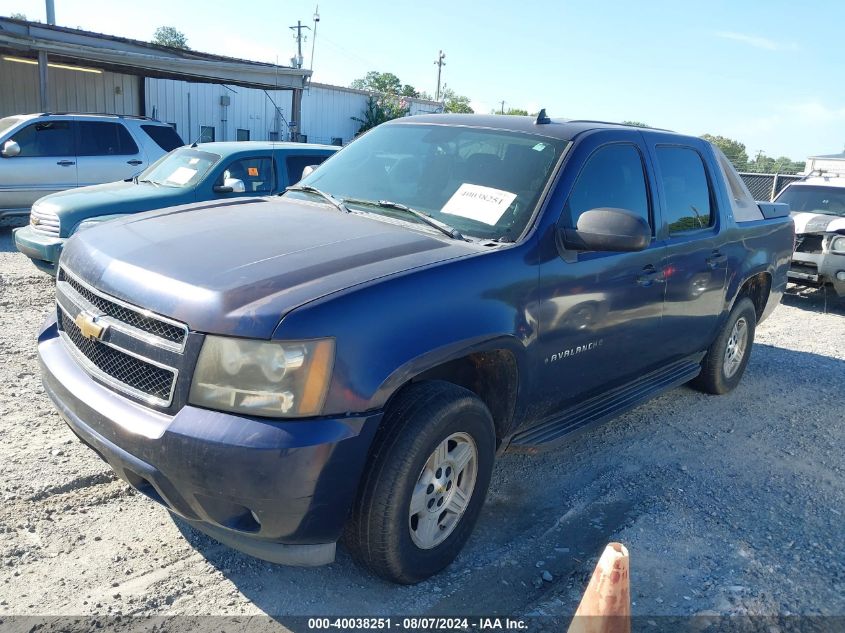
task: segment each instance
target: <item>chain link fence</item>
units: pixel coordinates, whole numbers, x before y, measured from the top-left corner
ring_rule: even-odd
[[[769,174],[749,172],[738,172],[749,189],[754,199],[760,201],[771,201],[790,183],[803,178],[803,176],[795,174]]]

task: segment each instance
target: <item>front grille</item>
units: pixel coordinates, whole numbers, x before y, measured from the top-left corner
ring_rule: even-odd
[[[58,236],[60,233],[60,222],[58,216],[52,212],[42,210],[38,205],[34,205],[31,210],[30,215],[30,223],[33,227],[33,229],[41,233]]]
[[[807,234],[796,236],[796,252],[815,253],[821,253],[823,250],[822,246],[824,238],[824,235]]]
[[[58,281],[66,282],[85,299],[104,314],[139,330],[177,344],[183,344],[187,333],[185,327],[168,323],[157,318],[148,316],[107,299],[93,292],[86,287],[73,277],[65,273],[64,268],[59,269]]]
[[[97,341],[84,338],[76,323],[61,309],[60,327],[70,341],[87,360],[103,373],[132,389],[169,403],[176,376],[175,372],[149,363]]]

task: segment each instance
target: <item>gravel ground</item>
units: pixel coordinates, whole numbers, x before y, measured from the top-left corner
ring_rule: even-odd
[[[241,555],[196,532],[118,480],[95,455],[76,440],[52,408],[40,385],[34,342],[36,331],[53,300],[51,281],[14,250],[9,230],[0,229],[0,536],[0,615],[48,615],[270,614],[282,625],[292,616],[312,614],[572,614],[599,553],[609,540],[625,542],[630,552],[634,615],[743,614],[802,614],[845,615],[845,561],[840,548],[845,508],[845,304],[826,303],[818,292],[792,295],[758,331],[753,356],[741,386],[729,396],[709,397],[681,387],[597,429],[580,434],[562,448],[538,455],[508,454],[498,461],[489,498],[474,536],[458,560],[441,575],[414,587],[394,587],[363,573],[341,549],[336,564],[318,569],[284,568]]]

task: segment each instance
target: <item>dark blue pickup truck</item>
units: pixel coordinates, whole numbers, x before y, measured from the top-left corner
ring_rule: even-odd
[[[585,121],[552,120],[540,117],[433,115],[403,118],[376,128],[345,148],[280,197],[194,203],[116,220],[71,237],[60,259],[56,307],[39,334],[38,347],[45,388],[73,431],[133,487],[225,544],[270,561],[310,565],[330,562],[341,537],[356,559],[378,575],[403,584],[417,582],[448,566],[467,540],[482,508],[496,455],[510,447],[551,447],[579,429],[606,420],[684,382],[715,395],[735,389],[749,360],[756,325],[777,307],[785,286],[795,235],[786,208],[756,204],[726,158],[702,139],[656,130]]]

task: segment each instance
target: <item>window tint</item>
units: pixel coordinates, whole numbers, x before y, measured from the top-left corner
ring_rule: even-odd
[[[691,148],[662,146],[656,150],[661,176],[662,185],[665,196],[665,219],[669,226],[670,235],[692,230],[696,230],[712,226],[715,220],[715,215],[711,209],[711,198],[707,175],[701,157],[697,151]]]
[[[133,155],[138,153],[137,145],[122,124],[109,122],[81,121],[76,123],[78,132],[77,151],[78,156],[100,156],[123,155]]]
[[[141,128],[161,149],[168,152],[184,144],[175,129],[175,124],[168,124],[167,126],[159,125],[142,125]]]
[[[66,157],[75,155],[71,121],[47,121],[31,124],[16,133],[10,138],[19,144],[21,150],[19,156],[24,157]]]
[[[650,224],[648,197],[641,154],[635,146],[627,143],[621,143],[606,146],[599,149],[590,157],[579,175],[564,209],[564,216],[569,226],[575,228],[581,213],[596,208],[606,207],[626,209],[639,215]]]
[[[288,156],[286,159],[286,166],[288,178],[288,184],[292,185],[301,180],[303,172],[306,166],[313,165],[318,165],[325,161],[328,157],[323,155],[298,155],[296,156]]]
[[[273,175],[272,162],[270,158],[251,158],[234,161],[224,171],[221,181],[217,184],[222,184],[228,178],[243,180],[247,193],[270,193],[273,188]]]

